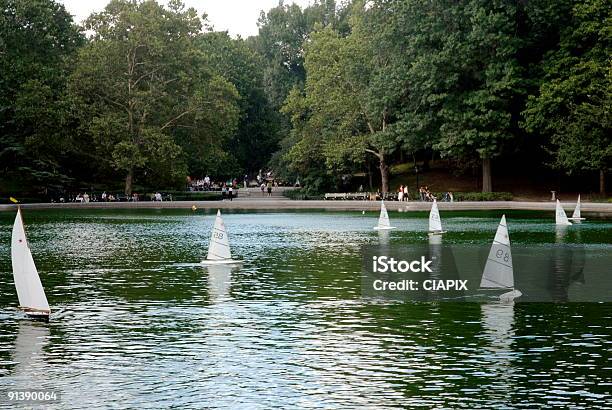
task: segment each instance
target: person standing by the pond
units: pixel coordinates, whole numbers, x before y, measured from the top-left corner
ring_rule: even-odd
[[[261,192],[262,192],[262,196],[265,196],[265,190],[266,186],[264,182],[262,182],[260,186]]]
[[[403,199],[404,201],[408,201],[409,199],[409,192],[407,184],[405,187],[404,185],[404,192]]]
[[[398,201],[403,201],[404,191],[404,186],[402,185],[401,184],[398,190]]]
[[[222,200],[226,200],[225,199],[227,195],[227,185],[224,183],[222,187]]]
[[[270,181],[268,181],[267,185],[267,189],[268,197],[271,197],[272,195],[272,182]]]
[[[233,201],[233,188],[231,185],[228,189],[228,196],[230,201]]]

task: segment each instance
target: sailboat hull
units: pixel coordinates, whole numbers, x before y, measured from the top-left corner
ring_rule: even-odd
[[[447,233],[447,231],[432,231],[428,232],[428,234],[433,236],[434,235],[441,235]]]
[[[28,308],[20,307],[20,308],[29,318],[33,320],[40,321],[49,322],[50,313],[49,311],[45,311]]]
[[[223,259],[221,260],[202,260],[200,263],[205,266],[219,266],[217,265],[234,266],[241,265],[243,262],[239,260],[227,259]]]
[[[395,229],[397,228],[392,226],[386,227],[381,227],[377,226],[372,228],[375,230],[388,230]]]
[[[571,221],[581,221],[587,219],[585,218],[579,217],[581,218],[575,217],[570,217],[572,218],[567,218]]]
[[[502,302],[506,303],[511,302],[515,299],[519,298],[522,294],[523,293],[516,289],[513,290],[505,293],[499,296],[499,300]]]
[[[26,313],[27,316],[31,319],[37,321],[41,321],[47,323],[49,322],[49,314],[39,313]]]

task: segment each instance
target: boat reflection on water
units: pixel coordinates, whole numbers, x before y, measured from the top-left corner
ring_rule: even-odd
[[[14,383],[10,388],[21,389],[33,389],[33,382],[44,376],[45,369],[48,365],[45,358],[44,347],[49,342],[50,332],[48,325],[41,323],[36,323],[25,320],[19,322],[12,359],[16,364],[12,371],[13,375],[11,379]]]
[[[581,243],[580,233],[579,229],[571,231],[574,237],[572,241],[575,244],[568,244],[569,240],[569,226],[556,226],[555,238],[556,238],[555,248],[552,254],[548,288],[553,302],[567,302],[570,300],[569,293],[570,286],[575,283],[585,284],[584,269],[586,260],[584,247]]]
[[[490,366],[490,371],[503,375],[497,382],[505,385],[501,388],[512,388],[512,381],[517,369],[512,365],[512,361],[515,356],[515,352],[512,346],[513,338],[515,336],[514,317],[515,302],[509,302],[507,303],[490,303],[481,305],[483,336],[485,343],[483,346],[485,359]]]
[[[388,230],[378,230],[378,238],[379,242],[378,242],[381,247],[383,246],[387,247],[390,243],[390,231]]]
[[[514,325],[514,312],[515,302],[508,303],[486,303],[481,305],[483,332],[484,337],[489,340],[490,344],[491,350],[500,352],[509,350],[512,342],[512,338],[515,334]]]
[[[205,268],[208,276],[208,282],[209,296],[211,301],[222,301],[231,299],[230,295],[232,270],[237,268],[227,265],[210,265]]]

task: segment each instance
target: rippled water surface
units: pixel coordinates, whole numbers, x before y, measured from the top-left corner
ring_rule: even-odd
[[[370,407],[537,407],[559,405],[593,408],[612,407],[612,352],[612,304],[566,304],[520,303],[513,305],[462,303],[399,303],[366,301],[360,298],[361,246],[378,242],[375,214],[328,212],[245,212],[224,214],[235,256],[246,261],[241,269],[214,268],[207,270],[197,263],[205,256],[214,214],[178,210],[24,211],[30,245],[53,311],[50,324],[30,322],[18,311],[10,260],[10,231],[15,213],[0,212],[0,390],[33,388],[57,389],[62,399],[49,407],[90,409],[107,406],[141,408],[177,407],[272,408],[365,406]],[[501,214],[493,213],[443,213],[447,243],[490,243]],[[508,216],[512,242],[535,245],[560,242],[549,214],[513,212]],[[564,234],[562,241],[609,249],[612,242],[612,220],[592,219]],[[390,243],[418,243],[426,240],[426,214],[389,212],[398,229],[390,233]]]

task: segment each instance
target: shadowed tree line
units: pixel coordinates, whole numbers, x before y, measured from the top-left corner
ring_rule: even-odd
[[[290,82],[279,75],[269,88],[276,102],[281,89],[288,95],[279,107],[290,123],[273,160],[277,167],[294,176],[299,175],[307,186],[323,191],[336,185],[340,175],[377,167],[383,192],[389,189],[389,167],[397,162],[438,157],[466,168],[480,167],[483,191],[493,191],[492,164],[514,158],[510,166],[523,169],[530,164],[525,159],[531,156],[560,173],[589,175],[598,172],[600,193],[605,191],[605,176],[610,170],[612,151],[610,122],[612,5],[604,0],[519,1],[481,0],[452,1],[390,0],[356,0],[337,6],[333,1],[325,1],[303,10],[293,6],[280,6],[262,17],[259,38],[271,67],[294,79]],[[263,42],[262,37],[275,30],[274,41]]]
[[[166,7],[154,1],[135,2],[122,0],[111,0],[103,11],[91,15],[79,26],[75,25],[63,6],[52,0],[0,0],[0,160],[2,189],[10,192],[75,189],[97,185],[121,188],[129,195],[136,187],[183,187],[187,174],[201,177],[208,173],[216,178],[236,177],[243,172],[255,172],[265,165],[276,148],[278,115],[269,102],[265,91],[262,59],[243,39],[231,39],[226,33],[211,32],[206,19],[177,1],[170,1]]]
[[[438,157],[481,172],[483,192],[494,190],[492,164],[508,159],[524,156],[536,154],[550,168],[566,174],[599,173],[602,194],[611,163],[612,5],[603,0],[484,1],[355,0],[342,3],[321,0],[305,8],[283,3],[259,16],[259,35],[243,40],[212,30],[204,16],[174,0],[163,6],[154,1],[115,0],[77,26],[62,5],[52,0],[0,0],[0,189],[10,192],[44,192],[93,186],[120,187],[128,194],[143,187],[182,187],[187,175],[227,178],[270,166],[287,181],[298,177],[310,191],[333,189],[341,175],[376,169],[383,191],[389,190],[389,168],[396,163]]]

